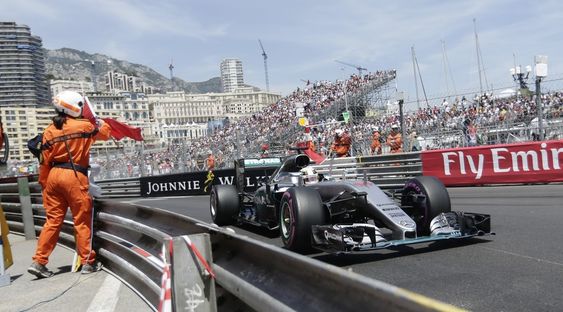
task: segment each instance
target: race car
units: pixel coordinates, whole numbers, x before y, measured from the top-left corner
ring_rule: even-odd
[[[220,226],[243,223],[279,231],[284,245],[287,249],[299,252],[309,252],[315,249],[332,253],[345,253],[362,252],[395,246],[448,239],[459,239],[490,234],[490,215],[485,214],[451,211],[450,198],[446,188],[436,177],[418,176],[407,181],[400,191],[393,193],[384,191],[367,179],[340,180],[316,172],[308,156],[300,154],[287,157],[269,178],[263,178],[258,188],[253,191],[246,191],[244,186],[245,176],[244,161],[235,162],[235,185],[214,185],[210,194],[210,212],[214,223]]]

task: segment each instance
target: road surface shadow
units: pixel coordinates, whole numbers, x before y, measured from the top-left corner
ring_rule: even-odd
[[[236,224],[235,226],[240,229],[268,238],[272,239],[275,238],[280,237],[280,234],[279,229],[271,230],[268,229],[263,227],[256,226],[249,224],[246,223]]]
[[[336,254],[328,254],[324,253],[313,256],[311,258],[330,264],[341,267],[396,258],[438,251],[441,250],[469,246],[469,245],[482,244],[490,242],[492,241],[490,239],[478,238],[467,238],[469,239],[446,241],[447,240],[433,242],[426,244],[421,244],[409,246],[404,245],[390,248],[364,252],[360,253]]]

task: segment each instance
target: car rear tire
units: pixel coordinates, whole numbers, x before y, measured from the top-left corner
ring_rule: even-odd
[[[417,225],[417,235],[430,235],[430,223],[432,219],[441,213],[451,212],[451,204],[449,194],[443,183],[435,177],[431,176],[420,176],[407,181],[402,191],[402,195],[401,204],[409,206],[412,205],[414,209],[411,213],[411,216]],[[417,202],[411,200],[412,196],[416,194],[425,195],[425,200]]]
[[[295,187],[287,190],[283,195],[280,204],[280,232],[284,246],[290,250],[302,253],[308,252],[312,250],[311,244],[312,242],[312,225],[321,225],[326,223],[327,216],[322,204],[322,200],[319,193],[312,189],[304,187]]]
[[[230,225],[234,223],[235,218],[240,210],[240,200],[238,191],[234,185],[213,185],[210,195],[210,211],[213,222],[220,226]]]

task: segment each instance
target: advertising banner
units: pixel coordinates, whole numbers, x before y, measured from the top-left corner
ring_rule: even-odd
[[[563,182],[563,140],[552,140],[554,141],[529,142],[513,144],[484,146],[452,149],[429,151],[425,151],[421,153],[423,176],[436,176],[447,186],[465,186],[488,184],[530,183],[553,182]]]
[[[235,169],[218,169],[220,170],[209,171],[191,172],[179,174],[140,177],[141,197],[179,196],[202,195],[209,194],[211,190],[211,186],[215,184],[229,184],[231,185],[235,183]],[[270,176],[277,167],[268,167],[266,168],[246,168],[244,175],[245,191],[252,191],[256,189],[261,180]]]

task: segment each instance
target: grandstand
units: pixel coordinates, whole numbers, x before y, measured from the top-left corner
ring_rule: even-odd
[[[100,164],[103,170],[100,178],[105,179],[205,170],[205,161],[208,151],[212,151],[217,159],[216,168],[231,167],[234,159],[242,157],[260,157],[264,152],[264,146],[268,146],[269,155],[285,154],[290,146],[295,146],[307,136],[311,136],[318,152],[327,154],[336,128],[342,128],[349,132],[353,138],[352,155],[370,155],[371,134],[376,126],[381,129],[384,138],[392,125],[399,122],[399,112],[391,110],[385,110],[390,99],[391,82],[395,79],[396,71],[380,71],[362,76],[354,75],[346,80],[310,82],[259,113],[247,118],[231,123],[216,131],[210,136],[186,143],[124,151],[96,154],[92,161]],[[418,132],[417,140],[422,149],[435,149],[476,145],[511,143],[538,139],[538,126],[535,96],[518,95],[506,98],[498,98],[489,93],[471,98],[464,95],[438,99],[423,108],[405,110],[406,133]],[[542,95],[545,139],[560,139],[563,132],[563,93],[552,88]],[[306,134],[306,128],[298,124],[297,107],[303,107],[303,116],[307,117],[310,126]],[[468,129],[469,120],[474,126],[476,136],[472,144]],[[349,123],[343,123],[342,113],[347,110],[351,113]],[[387,150],[384,143],[383,150]]]
[[[336,128],[345,128],[353,137],[352,154],[357,155],[366,155],[370,153],[371,134],[374,127],[382,128],[384,137],[392,124],[399,122],[399,113],[394,111],[383,111],[390,98],[388,87],[395,77],[395,71],[384,71],[362,76],[352,75],[347,81],[320,81],[307,84],[304,88],[300,88],[263,111],[217,131],[211,136],[185,144],[171,145],[157,151],[106,156],[97,158],[107,169],[103,178],[111,178],[205,170],[204,161],[210,149],[217,157],[217,168],[230,167],[233,160],[242,157],[259,157],[263,152],[263,146],[267,144],[270,155],[287,153],[288,147],[294,146],[304,138],[306,128],[298,125],[298,117],[295,113],[296,107],[303,107],[304,115],[309,121],[310,127],[308,135],[312,136],[318,152],[327,153]],[[405,112],[405,122],[407,133],[415,131],[419,134],[417,139],[422,149],[432,149],[470,146],[466,122],[470,120],[475,124],[478,139],[475,144],[498,144],[533,140],[537,135],[536,105],[534,96],[526,97],[496,98],[486,94],[469,98],[459,96],[451,100],[436,101],[427,107]],[[546,139],[558,139],[563,131],[562,106],[563,92],[550,92],[542,95],[544,111]],[[349,123],[342,123],[342,112],[347,108],[351,116]],[[128,168],[126,173],[122,168]]]

